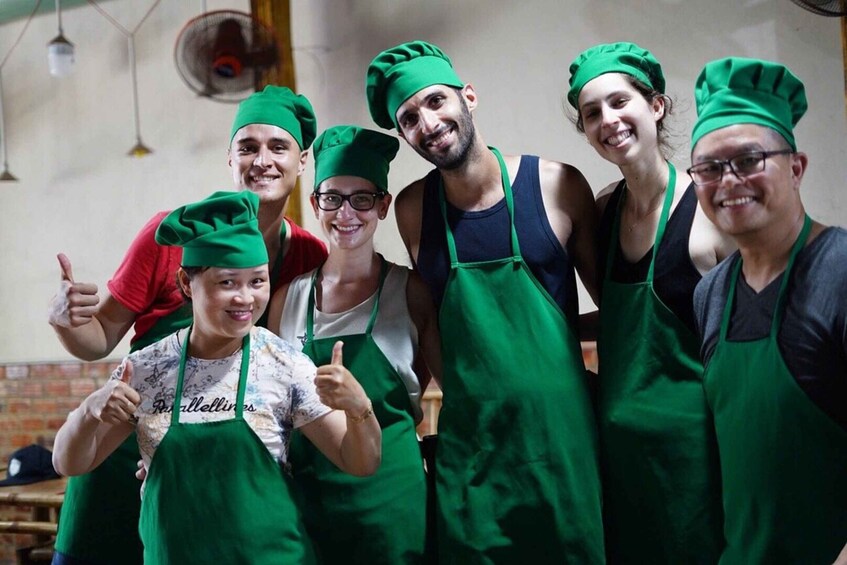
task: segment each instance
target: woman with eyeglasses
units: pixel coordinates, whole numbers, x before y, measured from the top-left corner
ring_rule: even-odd
[[[381,433],[365,391],[343,364],[343,352],[339,345],[321,368],[273,333],[254,325],[264,312],[270,297],[268,258],[257,216],[259,197],[254,192],[218,192],[204,200],[178,208],[164,218],[155,232],[158,244],[183,247],[182,258],[176,281],[191,307],[193,324],[129,355],[104,386],[87,397],[57,433],[53,456],[55,468],[66,476],[86,473],[97,467],[135,431],[147,476],[143,484],[139,530],[146,564],[223,564],[314,563],[314,557],[284,471],[290,435],[297,429],[343,471],[363,476],[374,473],[380,464]]]
[[[732,251],[733,245],[715,229],[697,205],[695,189],[668,159],[669,149],[665,121],[672,109],[661,67],[652,54],[631,42],[597,45],[581,53],[571,64],[568,101],[577,111],[576,126],[601,157],[619,167],[624,179],[603,189],[596,198],[600,221],[598,264],[602,268],[598,340],[599,371],[597,412],[600,432],[607,556],[609,563],[716,563],[723,544],[719,474],[714,434],[702,386],[702,371],[693,308],[693,292],[701,276]]]
[[[395,137],[352,126],[339,126],[326,130],[315,143],[315,189],[310,201],[329,244],[330,253],[322,267],[297,278],[274,295],[270,311],[271,329],[277,328],[282,338],[297,344],[318,364],[326,362],[335,341],[344,341],[344,361],[372,399],[374,412],[383,430],[382,465],[376,474],[366,479],[351,478],[339,472],[315,448],[297,436],[292,440],[291,459],[294,479],[301,493],[306,527],[321,563],[413,564],[426,561],[426,483],[415,427],[422,417],[420,401],[431,375],[440,378],[440,349],[434,308],[424,283],[406,268],[388,262],[375,251],[373,239],[379,221],[385,218],[392,198],[387,189],[388,168],[400,145]]]

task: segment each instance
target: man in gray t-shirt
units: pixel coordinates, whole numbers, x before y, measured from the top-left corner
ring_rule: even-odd
[[[808,107],[802,82],[783,65],[754,59],[729,58],[708,63],[696,81],[697,119],[692,136],[692,166],[688,171],[696,185],[699,203],[712,222],[736,241],[740,250],[703,278],[695,292],[695,316],[703,339],[704,387],[713,416],[718,440],[723,490],[725,548],[720,563],[829,563],[847,556],[847,411],[844,407],[847,373],[847,302],[844,291],[847,280],[847,232],[815,222],[806,213],[800,197],[800,188],[809,158],[797,149],[792,129]]]

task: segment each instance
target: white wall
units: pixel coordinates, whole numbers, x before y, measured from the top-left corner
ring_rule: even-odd
[[[810,154],[810,169],[804,183],[804,200],[811,215],[829,224],[845,224],[847,202],[842,195],[847,174],[847,137],[839,20],[812,15],[786,0],[710,1],[523,0],[292,0],[298,90],[313,101],[321,129],[344,122],[373,127],[364,101],[364,71],[377,52],[410,39],[423,39],[439,44],[452,59],[460,77],[474,85],[481,101],[474,118],[488,143],[508,152],[532,153],[576,164],[596,190],[619,177],[617,169],[599,158],[567,121],[563,108],[569,62],[582,50],[598,42],[634,41],[654,52],[664,66],[669,93],[677,98],[677,165],[688,166],[688,135],[695,116],[692,93],[694,80],[706,61],[732,54],[783,61],[805,82],[811,108],[796,130],[799,147]],[[36,18],[3,72],[10,168],[21,180],[18,184],[0,184],[0,250],[0,362],[69,359],[46,323],[45,307],[59,280],[55,253],[62,250],[74,260],[75,278],[105,284],[136,231],[152,213],[231,186],[226,165],[226,140],[235,107],[195,98],[180,80],[172,64],[172,45],[182,24],[200,11],[200,2],[165,0],[138,34],[139,80],[143,140],[157,152],[143,161],[123,156],[134,142],[130,86],[124,39],[88,5],[64,13],[65,34],[77,45],[78,65],[74,76],[58,82],[47,75],[45,45],[55,34],[55,17]],[[391,170],[390,185],[396,190],[427,172],[429,166],[404,144]],[[136,0],[113,0],[103,5],[123,24],[133,26],[150,4]],[[407,260],[391,217],[378,231],[378,247],[395,261]],[[10,45],[23,22],[0,25],[0,56]],[[207,2],[209,10],[229,6],[247,9],[245,2]],[[305,203],[306,226],[317,228]],[[308,190],[313,177],[309,169],[303,184]]]

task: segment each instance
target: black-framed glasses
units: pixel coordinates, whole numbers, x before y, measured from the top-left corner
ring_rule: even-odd
[[[747,152],[734,156],[727,160],[712,160],[701,162],[686,170],[696,185],[701,186],[721,181],[727,165],[738,178],[741,178],[761,172],[765,169],[765,163],[768,157],[796,153],[791,149]]]
[[[367,211],[373,209],[376,204],[377,200],[383,198],[386,193],[378,192],[359,191],[348,195],[344,195],[334,192],[320,192],[316,193],[317,204],[319,208],[325,211],[333,211],[339,209],[346,200],[353,209],[360,211]]]

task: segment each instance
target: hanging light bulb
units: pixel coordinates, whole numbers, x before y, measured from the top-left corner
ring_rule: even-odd
[[[70,42],[62,35],[60,34],[48,44],[48,61],[50,74],[55,77],[63,77],[68,75],[72,72],[74,63],[74,45]]]
[[[8,165],[4,163],[4,169],[0,175],[0,181],[7,182],[14,182],[18,180],[8,169]]]
[[[60,0],[56,0],[56,9],[58,21],[58,35],[48,45],[48,61],[50,74],[55,77],[63,77],[69,75],[72,71],[74,63],[74,45],[64,37],[62,28]]]
[[[137,158],[141,158],[153,153],[152,149],[148,148],[141,140],[139,136],[137,139],[137,143],[131,148],[127,154],[129,156]]]

